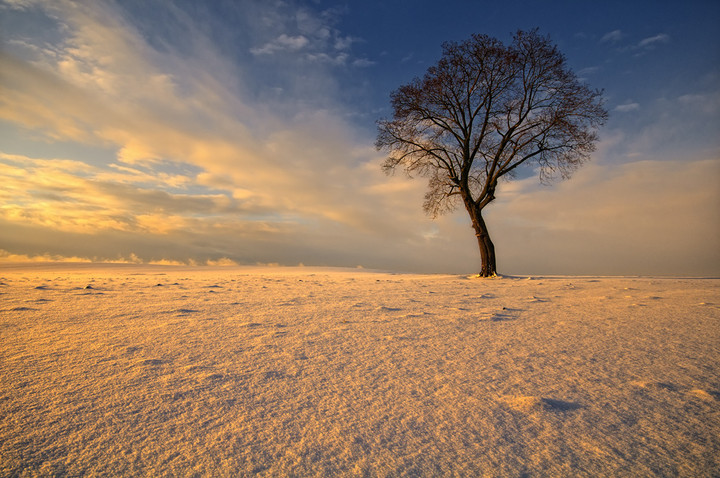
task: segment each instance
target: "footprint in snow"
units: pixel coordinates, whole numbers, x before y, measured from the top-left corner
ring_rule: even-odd
[[[529,413],[540,411],[564,412],[574,411],[584,407],[581,404],[574,402],[534,396],[510,396],[502,398],[504,402],[513,409]]]
[[[191,365],[185,367],[184,370],[187,373],[193,374],[194,373],[203,372],[208,371],[209,367],[202,365]]]
[[[631,381],[630,384],[636,387],[641,389],[654,390],[664,390],[675,391],[679,388],[673,384],[665,382],[653,381]]]
[[[176,312],[180,315],[186,315],[200,312],[199,310],[183,308],[176,310]]]
[[[495,322],[499,321],[503,321],[514,320],[518,318],[518,314],[523,310],[519,309],[507,308],[503,307],[501,311],[494,313],[490,318],[490,320]]]
[[[262,377],[266,380],[280,379],[284,377],[284,372],[272,370],[274,371],[267,371],[262,373]]]
[[[158,366],[163,364],[167,362],[160,359],[147,359],[140,362],[141,365],[150,366]]]
[[[506,321],[515,319],[516,318],[508,314],[497,313],[499,314],[495,314],[489,319],[494,322]]]
[[[189,391],[178,391],[180,392],[175,392],[163,395],[163,399],[175,401],[184,399],[190,395],[192,393]]]
[[[294,306],[298,305],[300,299],[298,298],[293,298],[281,303],[278,303],[278,306]]]

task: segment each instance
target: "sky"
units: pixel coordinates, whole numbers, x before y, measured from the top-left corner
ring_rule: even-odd
[[[0,0],[0,261],[63,260],[201,264],[267,264],[360,267],[408,272],[471,273],[479,270],[480,257],[468,217],[462,210],[432,220],[421,210],[427,180],[382,172],[383,154],[375,149],[376,121],[391,116],[389,93],[422,74],[440,58],[443,41],[463,41],[478,32],[509,42],[514,31],[537,28],[564,52],[570,68],[591,87],[601,89],[610,115],[590,161],[566,180],[543,185],[532,172],[502,184],[485,217],[498,254],[498,272],[506,274],[672,275],[720,276],[720,23],[720,1],[570,1],[248,0],[203,2],[187,0]]]

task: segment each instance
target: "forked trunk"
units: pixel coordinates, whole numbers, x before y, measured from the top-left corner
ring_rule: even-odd
[[[497,275],[496,264],[496,259],[494,245],[490,237],[484,220],[480,210],[476,210],[474,214],[471,215],[472,225],[476,235],[481,256],[481,270],[479,274],[480,277],[492,277]]]

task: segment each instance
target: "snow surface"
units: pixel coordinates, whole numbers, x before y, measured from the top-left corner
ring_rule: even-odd
[[[720,476],[720,279],[551,277],[478,279],[463,276],[391,274],[357,270],[305,268],[201,268],[43,264],[0,267],[0,476]]]

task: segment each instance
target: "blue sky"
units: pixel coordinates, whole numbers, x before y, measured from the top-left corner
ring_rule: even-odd
[[[529,170],[516,181],[504,183],[486,217],[498,251],[498,270],[510,274],[720,274],[720,3],[713,1],[536,2],[424,1],[126,1],[0,0],[0,214],[0,256],[6,260],[66,259],[199,263],[225,262],[357,266],[407,271],[471,273],[480,267],[470,223],[462,211],[432,220],[421,212],[425,180],[381,173],[382,156],[374,148],[376,120],[390,114],[388,94],[437,62],[443,41],[462,41],[474,33],[485,33],[507,42],[515,30],[537,28],[555,41],[580,79],[603,90],[610,115],[593,158],[568,181],[542,186]]]

